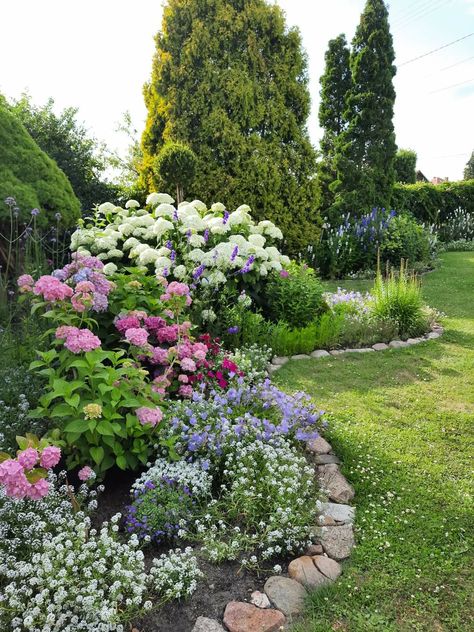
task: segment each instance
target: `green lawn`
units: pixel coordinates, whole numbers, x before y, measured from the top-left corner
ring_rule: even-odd
[[[304,621],[294,627],[296,632],[358,631],[468,631],[474,629],[472,544],[474,531],[473,493],[474,359],[474,253],[445,253],[441,269],[424,276],[424,292],[428,303],[444,312],[445,333],[440,340],[426,342],[413,348],[327,359],[290,362],[275,375],[275,382],[287,390],[306,390],[330,416],[329,438],[344,463],[343,471],[356,488],[357,522],[357,545],[341,579],[329,591],[316,593],[311,597]],[[366,289],[367,283],[342,283],[346,287]]]

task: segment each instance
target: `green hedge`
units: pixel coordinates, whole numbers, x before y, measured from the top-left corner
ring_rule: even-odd
[[[442,183],[437,185],[429,183],[419,183],[406,185],[400,184],[395,185],[391,202],[391,206],[398,212],[405,211],[411,212],[418,220],[432,224],[445,220],[447,216],[459,207],[474,213],[474,179],[462,181]]]
[[[72,226],[80,216],[80,204],[74,193],[70,182],[54,161],[42,151],[23,126],[8,109],[0,96],[0,222],[8,220],[9,212],[3,200],[8,197],[14,197],[21,211],[20,220],[28,220],[32,209],[36,207],[41,211],[37,221],[41,227],[54,220],[55,213],[60,212],[64,226]]]

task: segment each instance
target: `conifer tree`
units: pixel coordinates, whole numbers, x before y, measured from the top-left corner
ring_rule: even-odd
[[[396,70],[394,63],[395,55],[388,20],[388,10],[383,0],[367,0],[353,40],[350,63],[352,76],[352,86],[348,96],[346,113],[348,126],[338,139],[336,165],[339,179],[335,185],[337,206],[344,210],[359,212],[375,206],[385,206],[389,204],[395,176],[393,166],[396,150],[393,116],[395,97],[393,80]]]
[[[318,164],[318,174],[317,181],[321,208],[324,212],[330,207],[334,199],[334,195],[330,188],[337,175],[335,164],[335,155],[337,139],[347,126],[346,113],[346,101],[351,85],[351,75],[349,63],[350,57],[350,52],[344,33],[329,42],[325,56],[325,71],[320,80],[321,86],[320,96],[319,119],[320,126],[325,130],[320,143],[320,147],[322,159]]]
[[[148,111],[147,125],[142,140],[144,156],[142,178],[149,190],[155,186],[153,164],[163,145],[170,141],[186,143],[198,157],[192,191],[186,192],[207,202],[222,201],[230,210],[244,203],[251,205],[255,219],[269,218],[279,224],[288,240],[287,249],[294,252],[312,240],[317,232],[316,188],[314,179],[316,155],[308,136],[306,125],[310,107],[306,58],[302,50],[300,34],[296,29],[288,29],[281,9],[262,0],[168,0],[164,13],[162,28],[157,37],[151,80],[145,87],[145,99]]]
[[[464,180],[467,180],[474,179],[474,151],[473,151],[470,158],[467,163],[464,170]]]

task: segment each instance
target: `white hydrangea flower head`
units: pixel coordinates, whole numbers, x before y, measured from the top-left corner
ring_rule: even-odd
[[[173,217],[174,214],[176,210],[174,206],[171,204],[165,203],[161,203],[155,208],[154,215],[156,218],[161,217]]]
[[[115,211],[116,207],[115,205],[109,202],[106,202],[99,205],[98,210],[99,213],[103,213],[104,214]]]
[[[126,202],[125,207],[127,209],[133,208],[137,208],[141,205],[140,204],[137,200],[131,199]]]
[[[207,210],[207,206],[200,200],[196,200],[198,199],[191,201],[191,205],[193,206],[201,213],[205,212]]]
[[[225,205],[219,202],[212,204],[211,209],[212,212],[215,213],[223,213],[226,209]]]
[[[117,270],[117,265],[112,262],[109,262],[104,266],[103,271],[106,276],[110,276],[114,274]]]
[[[154,192],[149,194],[146,199],[146,205],[152,206],[153,208],[162,203],[167,204],[173,204],[175,200],[171,196],[165,193],[158,193]]]
[[[159,217],[155,222],[153,228],[153,233],[159,238],[169,231],[173,229],[174,227],[173,223],[166,219]]]
[[[178,265],[173,269],[173,273],[176,278],[180,280],[184,279],[187,275],[187,270],[185,266],[183,265]]]
[[[191,205],[189,201],[183,201],[179,203],[178,208],[179,209],[183,207]]]
[[[252,245],[262,248],[264,247],[266,240],[262,235],[256,234],[253,234],[249,235],[248,240]]]

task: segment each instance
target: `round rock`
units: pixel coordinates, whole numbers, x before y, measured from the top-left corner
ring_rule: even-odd
[[[230,632],[277,632],[285,623],[285,617],[280,611],[272,609],[262,609],[248,603],[234,601],[227,604],[224,614],[224,623]]]
[[[308,556],[302,556],[291,561],[288,567],[288,573],[290,577],[309,589],[314,589],[328,583],[327,577],[320,572],[315,565],[312,558]]]
[[[321,489],[328,495],[331,500],[340,503],[346,503],[353,499],[355,495],[354,489],[342,474],[336,464],[327,464],[329,465],[318,466],[318,479]]]
[[[318,570],[326,577],[334,582],[342,573],[342,568],[340,564],[334,560],[325,556],[319,555],[317,556],[313,556],[313,562]]]
[[[196,621],[195,625],[192,630],[192,632],[225,632],[223,628],[218,621],[204,617],[200,616]]]
[[[322,534],[320,540],[323,547],[328,556],[338,561],[342,561],[350,556],[352,549],[355,545],[355,543],[352,525],[343,525],[339,526],[334,526],[322,527]]]
[[[307,442],[307,450],[316,454],[325,454],[329,453],[332,449],[331,445],[322,437],[320,436],[315,439],[312,439]]]
[[[264,609],[270,607],[270,602],[266,594],[259,591],[255,591],[251,594],[250,603],[258,607]]]
[[[304,587],[298,582],[289,578],[278,576],[272,576],[266,582],[264,588],[265,592],[274,606],[288,617],[292,617],[301,613],[304,609],[304,604],[307,593]]]

